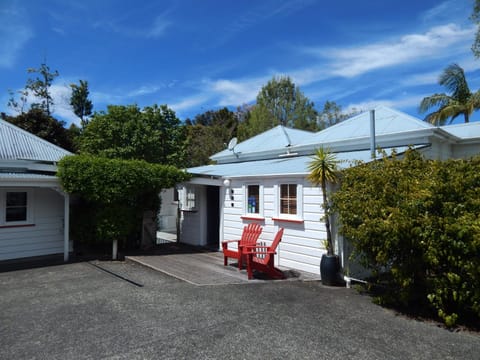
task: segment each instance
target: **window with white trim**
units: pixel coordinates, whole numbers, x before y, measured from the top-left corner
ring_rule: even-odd
[[[197,209],[197,199],[196,188],[193,186],[187,186],[182,189],[181,202],[181,209],[184,211],[196,211]]]
[[[263,185],[257,183],[243,184],[244,200],[244,212],[245,216],[263,217],[263,207],[264,209],[263,200],[264,202],[263,195]]]
[[[258,185],[248,185],[247,188],[247,213],[250,214],[259,214],[260,212],[260,186]]]
[[[31,190],[17,189],[0,190],[0,201],[1,205],[0,212],[0,226],[19,225],[30,224],[32,221],[32,194]]]
[[[276,184],[275,189],[276,197],[275,201],[276,215],[276,219],[281,219],[297,221],[303,221],[303,184],[294,182],[295,180],[291,179],[294,181]]]

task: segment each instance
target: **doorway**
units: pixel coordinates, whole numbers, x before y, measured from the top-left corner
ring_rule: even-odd
[[[219,243],[220,221],[220,201],[219,197],[220,193],[220,188],[217,186],[207,186],[206,190],[207,200],[207,236],[206,247],[217,250],[219,249]]]

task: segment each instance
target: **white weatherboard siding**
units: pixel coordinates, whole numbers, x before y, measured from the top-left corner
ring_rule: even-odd
[[[223,228],[224,240],[240,239],[244,225],[253,222],[259,223],[263,228],[260,240],[270,245],[276,233],[281,226],[285,229],[284,235],[277,251],[276,263],[281,266],[319,274],[319,265],[321,256],[325,253],[322,240],[326,238],[324,222],[320,220],[323,212],[321,204],[322,198],[320,189],[311,185],[301,177],[278,177],[266,179],[235,179],[230,186],[233,191],[233,201],[227,195],[224,202],[224,217]],[[296,223],[288,221],[273,220],[278,217],[278,185],[292,183],[302,184],[303,194],[297,194],[298,198],[302,197],[303,223]],[[245,215],[244,206],[246,199],[245,189],[247,184],[257,184],[263,187],[263,215],[260,220],[251,220],[249,215],[247,219],[240,218]]]
[[[202,246],[207,243],[206,238],[206,189],[204,186],[196,185],[188,185],[188,188],[194,189],[195,199],[195,207],[187,209],[183,206],[181,213],[181,221],[182,225],[181,227],[180,242],[196,246]]]
[[[63,253],[64,249],[64,229],[63,225],[64,215],[64,198],[58,193],[51,189],[37,188],[31,189],[33,196],[33,212],[32,223],[30,226],[10,227],[4,227],[0,228],[0,261],[2,260]]]

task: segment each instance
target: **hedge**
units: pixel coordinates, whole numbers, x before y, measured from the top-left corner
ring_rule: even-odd
[[[480,156],[470,160],[433,161],[424,159],[417,151],[409,150],[401,161],[396,157],[383,159],[367,164],[359,164],[344,171],[340,188],[333,196],[333,209],[338,213],[342,235],[351,242],[354,249],[352,256],[373,273],[372,281],[383,286],[385,291],[377,296],[378,303],[409,307],[422,307],[433,310],[448,326],[475,318],[480,319],[480,220]]]
[[[86,155],[65,156],[59,163],[58,174],[63,188],[67,193],[78,195],[80,200],[72,212],[72,231],[76,239],[82,242],[96,243],[109,242],[113,240],[119,240],[123,246],[130,239],[137,241],[144,210],[152,210],[156,213],[160,207],[159,194],[162,189],[173,187],[177,183],[187,180],[190,175],[172,166],[148,163],[142,160],[128,160],[110,159]]]

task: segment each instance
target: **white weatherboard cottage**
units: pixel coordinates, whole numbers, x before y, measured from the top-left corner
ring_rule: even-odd
[[[65,156],[71,153],[13,125],[0,119],[0,261],[14,259],[63,253],[65,262],[67,262],[71,245],[69,239],[69,195],[62,192],[59,180],[55,175],[57,170],[56,163]]]
[[[306,178],[308,174],[308,165],[316,148],[323,146],[336,153],[343,167],[351,166],[354,160],[372,161],[372,149],[382,148],[389,154],[394,148],[399,155],[411,146],[422,152],[426,157],[434,159],[467,158],[480,153],[480,123],[475,123],[437,127],[398,111],[385,107],[379,107],[371,111],[363,113],[322,131],[314,133],[278,126],[212,156],[216,164],[187,169],[194,177],[180,188],[181,222],[180,242],[193,245],[219,247],[220,241],[240,238],[243,227],[250,222],[256,222],[264,227],[260,240],[270,243],[280,226],[286,229],[278,250],[276,262],[281,266],[319,274],[319,265],[322,254],[326,252],[322,240],[326,238],[323,216],[321,189],[311,184]],[[335,249],[345,265],[349,251],[334,227]]]

